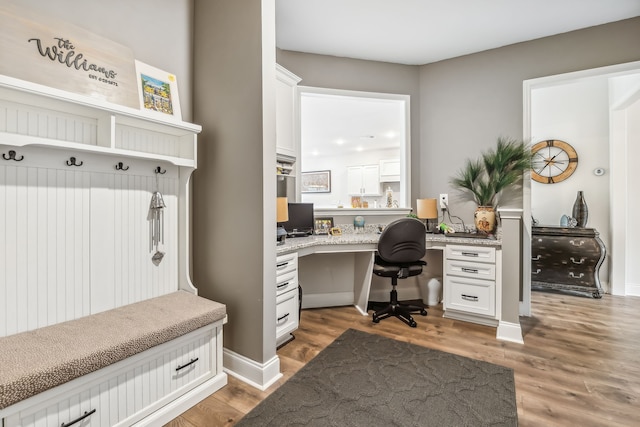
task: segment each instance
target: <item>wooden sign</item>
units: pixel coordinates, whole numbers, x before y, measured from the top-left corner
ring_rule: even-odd
[[[121,45],[73,25],[55,20],[50,17],[37,16],[34,12],[9,6],[0,8],[0,26],[2,33],[0,40],[0,74],[32,82],[67,91],[99,98],[114,103],[134,108],[139,108],[134,57],[130,48]]]

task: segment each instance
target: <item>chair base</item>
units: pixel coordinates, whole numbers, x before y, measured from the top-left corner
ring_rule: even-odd
[[[377,308],[381,306],[384,308],[378,310],[373,313],[372,319],[374,323],[379,323],[379,321],[392,316],[396,317],[411,327],[416,327],[417,324],[411,315],[414,312],[419,312],[419,315],[426,316],[428,312],[424,309],[428,307],[419,300],[415,300],[399,302],[397,299],[397,291],[393,289],[390,293],[390,302],[385,303],[373,302],[368,302],[368,310]]]

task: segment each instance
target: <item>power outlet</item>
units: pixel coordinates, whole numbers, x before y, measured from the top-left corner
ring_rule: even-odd
[[[448,207],[448,194],[440,194],[439,197],[439,203],[440,209],[447,209]]]

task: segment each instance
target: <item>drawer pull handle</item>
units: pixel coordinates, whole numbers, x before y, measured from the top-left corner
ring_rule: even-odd
[[[283,320],[287,318],[291,314],[289,313],[286,314],[278,318],[277,319],[277,323],[279,323]]]
[[[582,263],[586,260],[585,259],[584,257],[579,260],[581,261],[577,261],[573,258],[575,257],[570,257],[570,260],[575,264],[584,264]]]
[[[541,255],[539,253],[536,257],[532,257],[532,260],[539,260],[541,259]]]
[[[276,265],[276,268],[279,269],[286,267],[288,264],[288,262],[282,262],[284,263],[280,263]]]
[[[534,273],[532,270],[532,274],[536,274],[536,275],[540,273],[541,271],[542,270],[538,268]]]
[[[578,247],[582,246],[585,242],[584,240],[581,240],[577,245],[576,241],[572,240],[570,240],[570,244],[572,244],[574,246],[578,246]]]
[[[194,358],[196,359],[190,359],[192,360],[184,365],[176,367],[176,372],[181,370],[193,364],[199,360],[199,358]]]
[[[64,421],[61,425],[61,427],[67,427],[77,423],[88,417],[97,411],[94,409],[88,412],[86,410],[83,415],[76,419],[68,423],[64,423]]]
[[[290,282],[288,281],[286,282],[285,282],[281,284],[277,285],[277,289],[278,289],[288,286]]]
[[[465,267],[463,267],[462,266],[461,271],[468,273],[478,274],[478,269],[469,268]]]
[[[579,275],[574,275],[574,273],[573,272],[569,272],[569,276],[572,278],[578,278],[578,279],[583,277],[584,275],[584,273],[580,273]]]
[[[478,298],[479,297],[470,295],[463,294],[461,295],[462,299],[470,301],[478,301]]]
[[[464,256],[473,257],[478,257],[479,255],[479,253],[475,252],[464,252],[464,251],[460,253],[462,254],[460,255]]]

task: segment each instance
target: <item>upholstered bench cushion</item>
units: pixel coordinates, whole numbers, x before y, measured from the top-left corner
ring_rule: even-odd
[[[19,401],[132,356],[155,346],[169,341],[226,317],[226,306],[183,291],[173,293],[96,314],[31,331],[0,338],[0,410]]]

